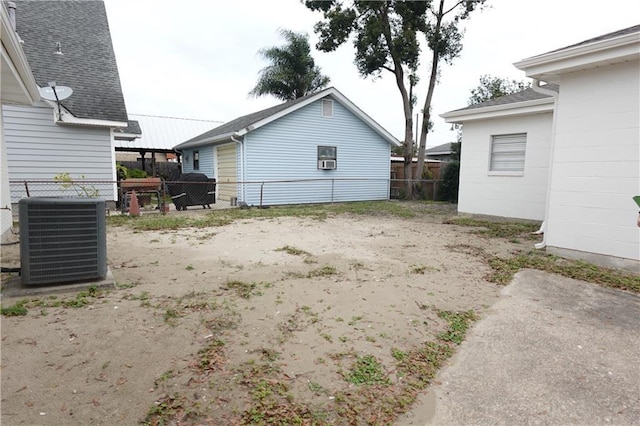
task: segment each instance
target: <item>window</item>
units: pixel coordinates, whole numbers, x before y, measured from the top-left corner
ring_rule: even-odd
[[[331,170],[337,168],[337,148],[334,146],[318,146],[318,169]]]
[[[331,118],[333,115],[333,101],[329,99],[323,99],[322,102],[322,116],[324,117]]]
[[[492,136],[491,144],[490,163],[489,172],[495,172],[507,173],[514,172],[519,174],[524,173],[526,141],[526,132],[520,134],[498,135]]]
[[[193,154],[193,170],[199,170],[199,151],[194,151]]]

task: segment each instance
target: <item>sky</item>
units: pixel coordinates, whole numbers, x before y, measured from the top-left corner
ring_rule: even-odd
[[[258,53],[261,48],[284,44],[278,33],[279,28],[308,33],[315,63],[331,78],[331,84],[367,114],[401,141],[404,136],[404,119],[401,99],[392,73],[386,72],[375,78],[360,77],[354,64],[354,49],[350,41],[331,54],[314,50],[318,39],[313,30],[313,24],[322,19],[321,13],[308,10],[299,0],[173,0],[105,0],[110,29],[128,113],[212,120],[223,123],[282,102],[272,97],[253,98],[247,94],[255,85],[261,69],[268,65]],[[636,0],[611,0],[607,2],[592,0],[488,0],[489,7],[475,13],[462,25],[465,31],[462,54],[450,65],[442,65],[432,104],[434,127],[427,140],[428,147],[455,141],[456,134],[439,114],[466,106],[471,90],[479,85],[479,77],[485,74],[517,80],[526,80],[524,73],[514,67],[514,62],[620,29],[640,24],[640,2]],[[424,104],[430,68],[429,53],[424,47],[419,72],[422,80],[417,89],[418,107]]]

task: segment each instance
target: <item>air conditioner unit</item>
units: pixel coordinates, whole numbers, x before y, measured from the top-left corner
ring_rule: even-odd
[[[106,278],[107,272],[106,247],[106,208],[105,201],[89,198],[26,198],[19,201],[20,250],[21,254],[21,277],[23,285],[39,285],[98,280]]]
[[[320,169],[327,170],[331,170],[336,169],[337,164],[336,160],[319,160],[318,163],[318,168]]]

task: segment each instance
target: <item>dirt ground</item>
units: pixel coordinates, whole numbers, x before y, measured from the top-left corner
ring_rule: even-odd
[[[183,423],[223,424],[260,423],[268,392],[263,383],[287,382],[287,400],[316,409],[318,419],[331,423],[343,423],[331,411],[337,395],[347,394],[354,385],[344,379],[349,360],[361,353],[371,355],[380,361],[392,383],[401,379],[393,369],[393,348],[408,350],[432,338],[446,326],[437,311],[473,311],[480,316],[498,299],[500,287],[483,279],[490,268],[479,258],[454,247],[471,245],[496,255],[529,248],[530,244],[483,238],[465,228],[441,223],[455,211],[450,207],[438,212],[425,212],[413,218],[342,215],[321,220],[295,217],[242,220],[225,226],[200,229],[135,232],[127,226],[108,227],[108,260],[118,288],[86,295],[42,296],[31,302],[27,315],[1,318],[1,421],[3,425],[136,424],[144,421],[151,410],[167,421],[183,418]],[[2,265],[16,264],[18,245],[2,248]],[[3,307],[14,302],[3,297]]]

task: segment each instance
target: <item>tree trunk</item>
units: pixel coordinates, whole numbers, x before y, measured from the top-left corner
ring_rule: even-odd
[[[402,65],[394,51],[387,12],[387,6],[383,6],[381,12],[381,17],[384,23],[384,35],[393,61],[394,67],[393,72],[395,76],[397,86],[401,94],[405,119],[405,136],[403,144],[404,163],[405,197],[409,198],[413,198],[413,186],[411,181],[412,173],[411,169],[413,154],[413,113],[410,96],[406,88],[404,78],[404,73]]]
[[[415,180],[420,180],[422,177],[426,152],[426,145],[431,112],[431,103],[436,84],[439,59],[439,52],[437,48],[433,48],[431,71],[427,95],[423,110],[423,119],[421,129],[417,160],[417,165],[414,177]],[[443,9],[445,0],[440,0],[439,10],[436,19],[436,35],[439,37],[442,22],[444,15]]]

